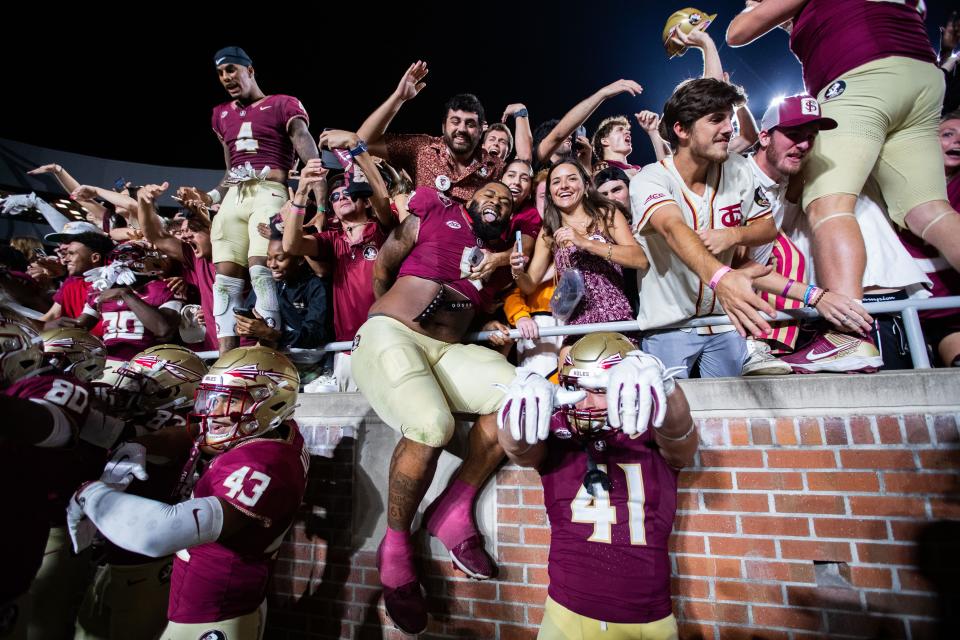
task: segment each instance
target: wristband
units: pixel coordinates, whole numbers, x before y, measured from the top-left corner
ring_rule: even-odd
[[[811,300],[811,302],[809,306],[814,307],[818,304],[829,290],[827,289],[818,289],[818,291],[815,295]]]
[[[724,265],[717,269],[717,270],[713,275],[708,285],[711,290],[715,290],[716,287],[723,276],[732,271],[731,267]]]
[[[358,143],[356,147],[348,151],[351,157],[355,157],[362,154],[367,152],[368,148],[366,142],[361,139],[358,139]]]
[[[817,288],[812,285],[808,285],[805,291],[803,298],[803,302],[805,306],[809,306],[810,299],[815,292]]]
[[[789,279],[787,284],[782,293],[781,292],[781,297],[788,298],[788,295],[791,288],[795,284],[796,280],[792,279]]]
[[[524,108],[519,110],[512,116],[516,119],[519,118],[527,118],[529,115],[528,109]]]
[[[306,203],[302,204],[299,204],[293,201],[291,201],[291,206],[295,209],[306,209]]]
[[[211,204],[219,204],[222,197],[220,193],[216,188],[212,190],[207,192],[207,194],[211,199]]]
[[[677,437],[672,437],[664,435],[659,428],[655,430],[656,435],[666,440],[671,441],[680,441],[684,440],[690,436],[695,430],[696,426],[694,422],[691,422],[691,425],[689,429],[684,435]]]

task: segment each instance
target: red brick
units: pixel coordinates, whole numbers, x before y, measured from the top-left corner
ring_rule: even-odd
[[[710,591],[710,581],[701,579],[685,578],[676,577],[671,580],[671,593],[684,597],[689,598],[708,599]]]
[[[803,418],[798,421],[801,445],[814,446],[823,444],[819,421],[815,418]]]
[[[871,564],[896,565],[913,565],[914,546],[909,544],[857,543],[857,552],[860,563]]]
[[[536,586],[528,586],[499,584],[499,601],[504,602],[518,602],[541,605],[545,602],[547,591],[546,587]]]
[[[960,503],[953,499],[938,499],[934,498],[929,500],[931,507],[931,511],[933,519],[948,519],[955,520],[960,519]]]
[[[808,472],[807,477],[809,491],[869,492],[879,492],[880,488],[877,472],[846,472],[828,473]]]
[[[852,558],[850,544],[845,542],[808,541],[794,540],[782,540],[780,544],[781,550],[781,556],[785,559],[835,561],[850,562]]]
[[[818,518],[813,520],[815,533],[817,538],[849,538],[883,540],[888,539],[886,520],[846,519],[836,519]]]
[[[809,526],[806,518],[771,517],[741,516],[741,522],[742,530],[745,535],[772,535],[795,536],[809,536]]]
[[[794,421],[790,418],[778,418],[775,423],[776,439],[778,445],[787,446],[797,445],[798,443]]]
[[[473,580],[446,580],[446,594],[455,599],[495,600],[497,595],[497,585],[491,582],[480,582]]]
[[[705,508],[711,511],[764,512],[769,511],[769,507],[767,494],[756,494],[724,492],[701,493],[703,497]]]
[[[501,582],[522,583],[526,583],[524,565],[514,565],[500,564],[497,577],[497,581]]]
[[[499,525],[497,532],[498,542],[510,544],[511,543],[520,543],[520,526],[509,526]]]
[[[871,611],[916,616],[935,617],[938,612],[937,602],[935,596],[922,596],[897,593],[869,592],[867,596],[867,609]]]
[[[936,638],[939,631],[939,623],[935,620],[929,620],[911,619],[909,623],[911,637],[915,639],[932,638]]]
[[[669,543],[669,551],[676,553],[681,553],[702,555],[706,554],[705,539],[703,536],[673,534],[670,538]]]
[[[960,469],[960,450],[952,449],[944,450],[924,450],[919,452],[921,467],[925,469],[946,469],[955,470]]]
[[[902,441],[902,436],[899,421],[896,417],[890,416],[877,416],[877,423],[878,431],[881,444],[900,444]]]
[[[934,592],[934,587],[924,576],[914,569],[899,569],[897,573],[901,588],[901,591],[915,591]]]
[[[712,576],[732,578],[741,578],[740,561],[735,559],[717,558],[697,556],[677,555],[676,559],[678,568],[677,575],[688,576]]]
[[[551,538],[549,527],[532,527],[528,526],[523,528],[523,544],[528,545],[532,545],[549,546]]]
[[[912,520],[891,520],[890,525],[892,532],[892,536],[895,541],[914,542],[917,538],[920,531],[927,523],[922,521]]]
[[[886,494],[909,493],[934,494],[948,494],[958,491],[958,477],[954,474],[928,473],[884,473],[884,485]]]
[[[871,423],[869,418],[862,416],[854,416],[849,419],[850,430],[854,444],[875,444],[875,440],[872,431]]]
[[[496,633],[496,625],[493,623],[457,618],[451,620],[444,625],[446,634],[456,637],[489,638],[495,637]]]
[[[715,625],[704,623],[684,621],[678,620],[678,632],[680,640],[710,640],[714,638],[716,629]]]
[[[526,627],[501,624],[499,627],[499,640],[536,640],[539,630],[535,627]]]
[[[934,417],[934,430],[938,444],[955,443],[960,442],[960,431],[958,431],[956,420],[953,415],[939,415]]]
[[[756,580],[791,582],[802,583],[815,583],[815,575],[812,563],[780,562],[757,561],[747,560],[745,564],[745,577]]]
[[[544,606],[527,606],[528,623],[539,626],[541,624],[544,613]]]
[[[850,568],[850,580],[853,585],[857,587],[876,589],[890,589],[892,586],[892,574],[891,570],[884,568],[875,568],[854,566]]]
[[[497,502],[498,506],[514,506],[519,504],[519,491],[517,488],[509,487],[497,487]]]
[[[845,513],[844,497],[833,495],[787,494],[787,495],[774,495],[775,508],[778,513],[810,513],[841,514]]]
[[[836,464],[833,451],[827,450],[797,450],[783,451],[767,451],[768,468],[787,468],[798,469],[821,468],[834,468]]]
[[[750,445],[749,431],[747,425],[746,420],[738,419],[731,419],[728,424],[729,444],[732,446],[746,446]]]
[[[764,419],[751,419],[750,424],[753,441],[753,445],[772,445],[773,441],[770,422]]]
[[[720,624],[717,626],[721,640],[760,640],[790,640],[791,634],[785,631],[766,629],[762,630],[762,635],[756,627],[739,627],[731,625]]]
[[[729,622],[740,623],[746,623],[748,619],[747,606],[738,604],[719,604],[711,602],[697,601],[692,601],[688,600],[683,602],[683,607],[684,617],[700,620]]]
[[[707,468],[729,467],[736,468],[756,468],[763,467],[763,461],[762,452],[758,450],[727,450],[707,449],[700,451],[701,466]]]
[[[892,640],[896,638],[906,638],[905,623],[899,619],[879,617],[874,614],[846,612],[827,612],[828,630],[831,636],[838,635],[849,635],[861,638],[883,638]]]
[[[787,602],[792,606],[822,609],[839,609],[861,611],[860,591],[855,589],[841,588],[787,586]]]
[[[517,622],[522,623],[526,621],[525,606],[496,602],[492,602],[474,601],[472,609],[472,614],[475,618],[502,621]]]
[[[499,561],[503,563],[534,564],[545,565],[547,558],[547,549],[543,547],[530,547],[520,546],[500,545],[498,550],[499,554]]]
[[[908,415],[904,417],[905,429],[908,443],[915,444],[925,444],[931,442],[929,428],[924,417],[919,415]]]
[[[678,491],[677,498],[677,509],[681,511],[700,511],[700,496],[699,492],[686,490],[688,491]]]
[[[498,507],[498,522],[506,524],[528,524],[547,525],[547,519],[545,509],[506,507]]]
[[[538,488],[536,489],[524,489],[521,493],[522,504],[526,506],[534,506],[542,508],[544,504],[542,488]]]
[[[722,419],[712,418],[698,421],[697,425],[697,429],[700,440],[702,446],[708,446],[710,447],[727,445],[727,432],[724,428]]]
[[[923,516],[925,512],[925,507],[922,501],[912,498],[908,498],[877,496],[852,496],[849,498],[851,509],[851,513],[856,516],[860,515],[875,516]]]
[[[826,444],[831,446],[846,445],[848,441],[844,419],[833,417],[828,418],[824,418],[824,429]]]
[[[860,449],[840,450],[841,466],[845,469],[866,469],[870,470],[883,469],[916,469],[913,453],[906,450]]]
[[[778,585],[757,584],[748,582],[717,580],[715,584],[716,600],[724,601],[725,600],[747,603],[783,604],[782,586]]]
[[[498,485],[509,485],[530,486],[537,487],[541,486],[540,477],[536,471],[513,468],[508,468],[500,470],[497,474],[497,481]]]
[[[709,541],[711,555],[726,556],[776,558],[776,551],[774,541],[770,539],[755,539],[743,537],[718,537],[710,536]]]
[[[768,607],[752,606],[753,624],[764,627],[784,627],[794,629],[810,630],[817,631],[823,628],[821,615],[815,611],[808,611],[787,607]]]
[[[803,485],[802,475],[798,473],[742,472],[736,474],[737,485],[738,489],[757,490],[803,490]]]
[[[530,585],[549,585],[549,576],[547,568],[543,568],[528,566],[526,569],[526,583]]]
[[[679,532],[703,532],[736,533],[736,516],[730,516],[706,514],[678,514],[676,523],[675,530]]]
[[[728,472],[689,470],[685,470],[680,473],[678,480],[678,488],[685,489],[693,488],[698,490],[707,489],[733,489],[732,473]]]

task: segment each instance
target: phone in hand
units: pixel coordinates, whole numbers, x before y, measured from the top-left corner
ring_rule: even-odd
[[[476,267],[483,261],[484,257],[484,253],[481,249],[477,247],[473,247],[468,254],[468,262],[471,267]]]
[[[517,230],[515,240],[515,252],[521,254],[523,253],[522,238],[521,230]]]
[[[251,308],[235,307],[233,310],[234,314],[245,318],[252,319],[257,319]]]

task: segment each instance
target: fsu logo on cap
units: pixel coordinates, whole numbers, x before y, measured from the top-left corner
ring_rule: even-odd
[[[801,110],[804,115],[820,115],[820,110],[818,102],[815,99],[809,98],[801,100]]]

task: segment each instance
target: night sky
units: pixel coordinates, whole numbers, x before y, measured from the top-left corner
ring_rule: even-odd
[[[390,131],[439,133],[443,102],[455,92],[473,92],[481,98],[490,121],[499,120],[505,105],[519,100],[529,107],[533,125],[561,115],[576,102],[618,77],[636,80],[645,88],[641,97],[618,96],[604,104],[587,123],[589,133],[604,116],[650,109],[658,112],[678,81],[701,74],[702,67],[698,51],[668,61],[659,39],[665,19],[683,3],[602,1],[597,2],[539,3],[403,3],[407,11],[365,10],[363,2],[283,4],[259,3],[228,11],[229,3],[210,16],[168,5],[152,5],[164,13],[146,17],[112,14],[51,15],[24,28],[36,45],[5,36],[1,42],[5,115],[0,120],[0,137],[96,156],[165,165],[220,169],[223,163],[221,147],[209,127],[211,107],[227,99],[215,76],[212,55],[220,46],[239,45],[252,57],[262,91],[299,96],[311,116],[311,130],[317,134],[325,127],[354,129],[393,89],[406,67],[419,57],[430,64],[427,88],[401,111]],[[744,5],[735,0],[705,0],[696,8],[719,15],[709,31],[719,45],[725,69],[751,95],[751,107],[758,119],[773,96],[802,90],[799,65],[787,48],[787,35],[779,30],[746,47],[733,50],[722,42],[727,23]],[[928,0],[928,29],[933,39],[952,4],[947,0]],[[634,162],[649,162],[654,156],[638,126],[634,128]],[[273,18],[268,7],[278,8]]]

